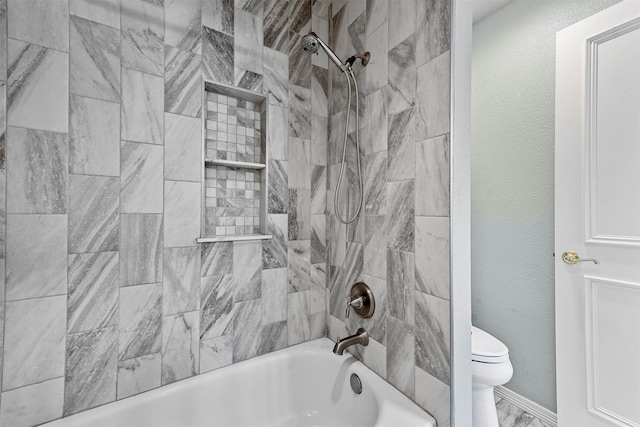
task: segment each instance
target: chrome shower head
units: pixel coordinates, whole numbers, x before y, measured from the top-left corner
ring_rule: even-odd
[[[345,67],[340,60],[333,50],[327,45],[318,37],[316,33],[311,32],[302,38],[301,44],[303,49],[309,53],[317,53],[319,45],[325,52],[331,61],[339,68],[343,71],[345,71]]]

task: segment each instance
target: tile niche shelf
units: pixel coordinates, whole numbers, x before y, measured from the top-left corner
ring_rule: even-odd
[[[203,179],[201,229],[201,237],[196,240],[200,243],[211,242],[263,240],[271,239],[271,235],[266,234],[268,169],[266,128],[268,103],[265,96],[242,89],[205,81],[203,93],[203,158],[202,173]]]

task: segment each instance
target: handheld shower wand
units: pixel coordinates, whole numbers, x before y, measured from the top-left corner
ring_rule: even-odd
[[[346,69],[345,65],[343,64],[333,50],[320,39],[315,32],[311,32],[303,37],[301,42],[303,50],[307,51],[309,53],[317,53],[319,46],[323,49],[331,61],[339,68],[344,72]]]

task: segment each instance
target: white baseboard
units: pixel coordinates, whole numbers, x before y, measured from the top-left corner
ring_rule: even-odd
[[[557,427],[557,414],[542,406],[526,398],[503,386],[498,386],[494,390],[496,396],[504,399],[510,403],[523,410],[544,422],[551,427]]]

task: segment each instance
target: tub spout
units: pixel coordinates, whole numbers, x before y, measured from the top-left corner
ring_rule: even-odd
[[[368,334],[365,329],[359,328],[355,334],[351,336],[347,337],[343,339],[338,338],[333,350],[334,354],[343,355],[343,353],[346,348],[356,344],[360,344],[364,346],[367,346],[369,342],[369,338]]]

